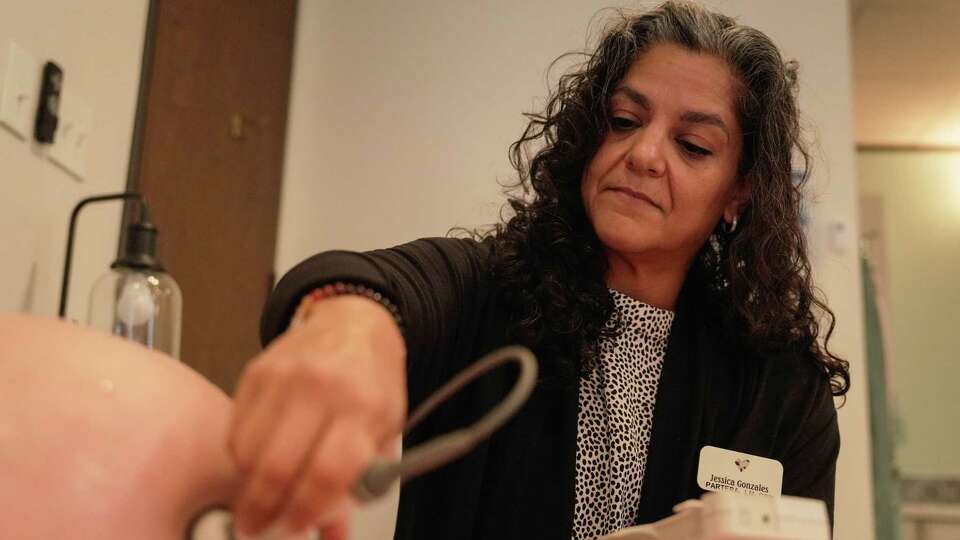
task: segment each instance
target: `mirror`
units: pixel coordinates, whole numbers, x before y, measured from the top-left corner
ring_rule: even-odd
[[[892,2],[867,0],[853,3],[853,47],[858,175],[868,362],[870,380],[878,538],[930,540],[960,537],[960,433],[955,427],[960,414],[960,396],[954,387],[960,378],[960,336],[954,328],[960,300],[960,165],[960,67],[942,60],[960,53],[960,40],[954,23],[960,19],[960,4],[949,1]]]

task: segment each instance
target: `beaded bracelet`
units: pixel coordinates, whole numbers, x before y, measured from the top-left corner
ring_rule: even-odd
[[[402,318],[396,305],[388,298],[377,291],[360,284],[337,282],[321,286],[303,297],[294,315],[290,327],[301,326],[309,317],[315,305],[322,299],[345,295],[360,295],[376,302],[388,310],[399,327],[403,330]]]

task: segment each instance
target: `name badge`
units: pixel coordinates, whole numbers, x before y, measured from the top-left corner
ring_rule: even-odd
[[[705,490],[719,492],[726,491],[753,495],[780,496],[782,488],[783,468],[782,464],[776,460],[705,445],[700,452],[697,480],[700,487]]]

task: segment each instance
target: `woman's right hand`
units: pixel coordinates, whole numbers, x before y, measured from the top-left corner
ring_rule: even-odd
[[[252,535],[277,522],[293,533],[318,524],[325,533],[324,539],[345,537],[351,488],[369,464],[400,436],[406,414],[405,346],[401,333],[390,313],[376,302],[355,294],[324,299],[314,306],[307,321],[282,335],[245,367],[237,391],[228,447],[244,482],[240,494],[234,502],[234,519],[239,532]]]

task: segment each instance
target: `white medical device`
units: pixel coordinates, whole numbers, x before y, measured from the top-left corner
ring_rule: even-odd
[[[654,523],[628,528],[604,536],[599,540],[830,540],[831,532],[824,501],[788,496],[772,497],[725,492],[706,493],[700,500],[688,500],[674,507],[675,514]]]

